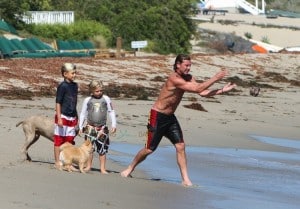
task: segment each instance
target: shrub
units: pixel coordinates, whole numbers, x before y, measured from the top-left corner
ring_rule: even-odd
[[[143,51],[151,53],[152,52],[153,52],[156,47],[156,45],[154,41],[148,40],[147,41],[147,45],[143,50]]]
[[[101,35],[97,35],[91,38],[91,39],[93,43],[94,43],[96,48],[107,48],[107,43],[105,38]]]
[[[252,34],[249,32],[247,32],[244,34],[247,39],[252,39]]]
[[[68,39],[79,40],[86,40],[92,38],[92,37],[101,36],[105,39],[107,43],[111,43],[112,37],[111,31],[105,26],[95,21],[91,21],[83,20],[81,21],[76,21],[75,23],[67,25],[65,24],[31,24],[26,26],[26,30],[32,34],[33,35],[46,38],[53,39],[70,40]]]
[[[269,44],[270,42],[268,37],[267,36],[263,36],[261,40],[263,42]]]

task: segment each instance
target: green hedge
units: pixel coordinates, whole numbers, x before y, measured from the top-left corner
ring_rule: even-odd
[[[111,31],[107,27],[100,23],[95,21],[88,21],[84,20],[86,21],[77,21],[74,23],[68,25],[66,24],[31,24],[26,26],[26,30],[32,34],[36,36],[51,39],[70,40],[68,39],[79,40],[87,40],[99,35],[103,36],[106,40],[107,43],[111,44],[112,40],[112,35]]]

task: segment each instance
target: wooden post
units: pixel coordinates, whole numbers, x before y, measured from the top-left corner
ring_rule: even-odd
[[[122,42],[122,38],[121,37],[117,37],[116,47],[117,49],[116,53],[116,57],[119,58],[121,56]]]

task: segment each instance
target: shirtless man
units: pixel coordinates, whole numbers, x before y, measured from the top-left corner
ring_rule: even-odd
[[[196,82],[195,78],[189,73],[191,66],[191,59],[188,55],[180,54],[175,58],[174,71],[169,76],[161,90],[159,95],[150,112],[148,124],[148,137],[144,148],[139,151],[129,166],[125,170],[121,172],[121,177],[129,177],[139,163],[146,159],[146,157],[155,151],[159,144],[163,136],[167,137],[176,148],[177,161],[181,174],[183,186],[192,186],[192,183],[188,175],[185,149],[185,145],[181,128],[174,113],[183,96],[184,92],[191,92],[199,94],[200,96],[207,97],[224,93],[229,91],[235,87],[235,84],[229,83],[221,89],[210,90],[209,87],[226,76],[229,73],[225,70],[222,70],[214,76],[206,81],[201,83]]]

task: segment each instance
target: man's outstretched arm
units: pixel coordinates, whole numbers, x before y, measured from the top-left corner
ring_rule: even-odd
[[[211,90],[208,89],[201,92],[199,95],[203,97],[209,97],[220,94],[227,92],[231,90],[236,87],[236,84],[230,83],[226,84],[223,88],[219,89]]]

